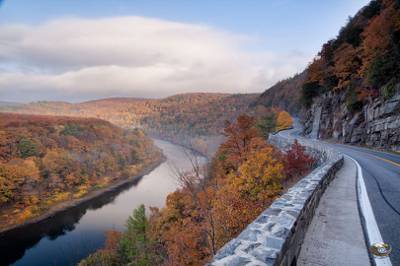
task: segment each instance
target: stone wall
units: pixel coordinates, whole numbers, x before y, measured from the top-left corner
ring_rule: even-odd
[[[295,265],[307,228],[311,221],[320,199],[325,189],[343,163],[343,156],[323,145],[316,145],[309,140],[301,139],[300,142],[308,148],[308,150],[321,155],[321,164],[311,173],[298,182],[282,196],[273,202],[271,206],[264,211],[257,219],[247,226],[245,230],[236,238],[227,243],[225,246],[218,251],[210,265],[227,265],[231,266],[240,265]],[[290,135],[284,136],[278,134],[270,137],[270,141],[282,149],[286,149],[292,144],[293,140]]]
[[[350,112],[346,105],[346,96],[344,92],[334,93],[331,92],[314,99],[314,103],[307,113],[304,120],[305,129],[305,133],[325,139],[332,138],[340,142],[354,144],[358,144],[396,151],[400,151],[400,83],[397,88],[398,93],[389,99],[376,98],[363,105],[361,110]],[[316,132],[315,124],[320,124]],[[318,112],[322,107],[322,113]]]

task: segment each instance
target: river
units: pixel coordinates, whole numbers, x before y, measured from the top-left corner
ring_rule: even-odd
[[[0,265],[30,266],[65,265],[74,265],[89,254],[102,247],[105,239],[104,234],[107,230],[123,230],[125,222],[134,209],[141,204],[160,207],[164,206],[166,196],[178,187],[178,183],[171,170],[171,163],[183,170],[190,170],[190,163],[183,148],[165,141],[155,140],[155,144],[162,149],[167,160],[136,182],[129,184],[115,191],[104,194],[79,206],[69,209],[35,225],[31,225],[26,228],[14,231],[0,237]],[[205,157],[199,157],[200,162],[205,163]]]

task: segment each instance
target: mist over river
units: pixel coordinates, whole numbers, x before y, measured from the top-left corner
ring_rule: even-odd
[[[37,224],[31,225],[24,228],[0,235],[0,265],[35,266],[55,265],[59,266],[66,265],[74,265],[89,254],[102,247],[105,239],[105,231],[110,230],[123,230],[126,220],[135,208],[141,204],[160,207],[164,206],[166,196],[178,187],[178,182],[171,169],[171,163],[183,170],[191,170],[191,165],[186,153],[191,151],[186,151],[181,147],[165,141],[155,140],[155,144],[162,149],[167,160],[157,167],[151,172],[135,182],[126,185],[114,191],[106,193],[96,198],[58,214]],[[199,157],[200,163],[205,163],[205,157]]]

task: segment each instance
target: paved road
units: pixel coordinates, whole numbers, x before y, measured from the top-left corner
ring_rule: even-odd
[[[392,251],[390,258],[392,265],[400,265],[400,155],[347,145],[339,144],[328,144],[337,150],[357,161],[361,167],[364,181],[371,206],[381,235],[384,242],[389,243],[392,247]],[[302,128],[296,120],[294,129],[281,132],[278,134],[288,137],[299,137]],[[319,140],[314,141],[319,142]]]
[[[384,241],[392,246],[393,250],[390,258],[393,265],[400,265],[400,156],[388,153],[375,151],[367,149],[337,144],[333,146],[338,150],[356,160],[361,166],[364,180],[375,218],[380,232]]]
[[[321,198],[310,225],[309,225],[297,262],[297,266],[319,266],[340,265],[363,266],[371,265],[365,240],[358,206],[357,191],[356,193],[357,166],[350,158],[345,157],[343,167],[337,172],[335,177],[329,185]]]

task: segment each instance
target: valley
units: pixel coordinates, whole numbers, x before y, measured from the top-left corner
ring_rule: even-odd
[[[164,266],[287,265],[347,265],[346,258],[353,265],[388,265],[400,263],[398,230],[400,198],[399,170],[400,134],[400,0],[381,0],[329,2],[289,1],[260,1],[251,5],[241,3],[171,2],[156,4],[119,1],[117,6],[106,1],[70,3],[62,0],[56,5],[21,3],[17,0],[0,3],[0,265],[26,266],[69,265],[85,266],[160,265]],[[362,259],[355,258],[353,254],[362,254]]]

